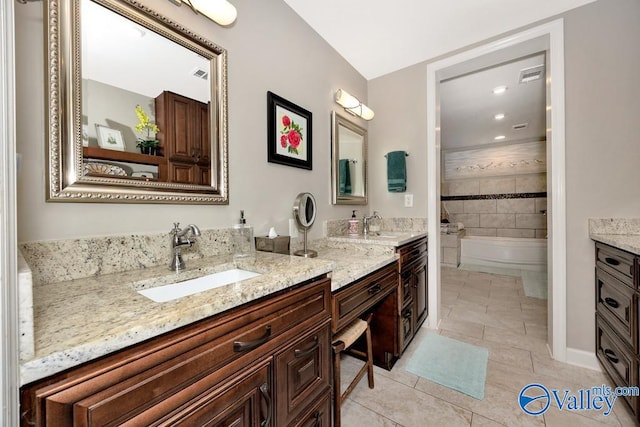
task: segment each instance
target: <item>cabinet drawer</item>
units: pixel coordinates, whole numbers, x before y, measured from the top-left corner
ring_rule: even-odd
[[[210,376],[204,378],[191,387],[198,387],[205,390],[195,398],[168,415],[159,418],[164,403],[152,407],[132,419],[127,420],[126,425],[155,427],[160,426],[250,426],[269,425],[268,420],[273,420],[273,402],[276,396],[271,386],[271,373],[272,369],[269,358],[257,364],[241,374],[228,379],[222,385],[217,385],[215,379],[211,384],[207,384]],[[181,394],[186,394],[190,390],[183,390],[170,398],[170,400],[177,400],[182,398]]]
[[[638,376],[637,369],[638,365],[636,359],[624,343],[619,339],[604,319],[600,316],[596,314],[596,353],[600,362],[613,381],[615,385],[625,387],[638,385]],[[636,411],[636,397],[624,397],[635,413]]]
[[[332,300],[333,322],[333,332],[337,332],[355,318],[368,310],[390,293],[396,291],[398,287],[398,268],[397,263],[393,263],[355,282],[351,285],[345,288],[341,288],[334,296]]]
[[[596,268],[596,300],[598,313],[606,319],[614,329],[616,333],[628,343],[632,348],[636,348],[636,338],[634,332],[637,326],[632,316],[635,312],[635,304],[634,291],[600,268]]]
[[[419,239],[419,240],[400,247],[399,247],[397,251],[400,257],[400,263],[402,269],[409,261],[415,260],[427,254],[427,237]]]
[[[276,421],[275,425],[282,426],[288,425],[301,411],[316,401],[322,393],[330,389],[331,385],[331,341],[330,320],[329,319],[320,326],[294,343],[281,353],[277,355],[275,364],[277,373],[276,386],[277,393],[276,414]]]
[[[624,251],[597,242],[596,247],[596,265],[608,272],[624,283],[632,287],[636,286],[633,281],[634,273],[634,255]]]
[[[291,425],[293,427],[332,427],[332,418],[331,395],[329,389],[308,411],[301,416],[299,420],[294,421]]]
[[[403,351],[411,341],[414,335],[414,331],[413,327],[414,323],[414,317],[413,306],[410,306],[402,310],[401,317],[401,337],[402,341],[401,350]]]
[[[263,354],[270,352],[283,345],[283,341],[293,339],[302,331],[327,318],[330,312],[330,279],[324,278],[296,289],[273,296],[166,334],[146,343],[140,344],[47,381],[43,386],[32,386],[35,400],[33,417],[48,425],[63,425],[76,403],[82,401],[82,408],[92,408],[92,416],[115,420],[122,414],[136,415],[158,405],[166,414],[178,408],[170,405],[181,405],[203,391],[199,387],[191,387],[205,377],[209,378],[209,383],[218,382],[243,369]],[[171,398],[179,392],[181,396],[180,401]],[[188,396],[181,390],[191,390]]]

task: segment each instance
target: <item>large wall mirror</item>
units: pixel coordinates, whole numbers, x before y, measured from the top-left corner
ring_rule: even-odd
[[[226,50],[133,0],[45,0],[47,25],[48,143],[48,166],[49,170],[47,200],[69,202],[107,202],[228,204],[228,168]]]
[[[367,205],[367,131],[349,120],[333,111],[332,116],[332,182],[333,204],[344,204]]]

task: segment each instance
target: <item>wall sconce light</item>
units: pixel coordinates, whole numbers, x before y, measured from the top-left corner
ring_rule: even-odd
[[[168,0],[180,6],[182,3],[186,3],[197,14],[201,14],[220,25],[225,26],[232,24],[235,20],[237,16],[237,11],[235,7],[226,0]]]
[[[358,116],[366,120],[370,120],[374,118],[374,113],[371,109],[361,102],[355,97],[345,91],[341,89],[338,89],[335,94],[335,102],[342,106],[348,113]]]

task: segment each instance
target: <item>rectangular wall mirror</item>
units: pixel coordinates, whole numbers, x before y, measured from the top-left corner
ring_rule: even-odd
[[[48,201],[222,204],[228,204],[227,105],[226,50],[207,40],[134,0],[45,0],[47,25],[48,143],[49,175],[47,197]]]
[[[333,111],[332,116],[332,200],[333,204],[367,205],[367,195],[367,130],[357,125],[351,121]]]

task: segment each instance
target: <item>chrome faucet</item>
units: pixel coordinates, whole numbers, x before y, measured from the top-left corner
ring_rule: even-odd
[[[381,217],[376,210],[375,212],[374,210],[373,215],[367,216],[365,215],[363,218],[363,234],[366,235],[369,233],[369,221],[372,219],[381,219]]]
[[[171,246],[172,254],[171,261],[169,265],[169,269],[176,272],[185,269],[185,263],[183,259],[181,253],[182,248],[186,246],[191,247],[195,241],[194,238],[201,235],[199,228],[195,225],[191,224],[187,226],[184,230],[180,229],[179,223],[174,223],[174,227],[171,232]],[[184,237],[191,233],[191,238],[188,237]]]

